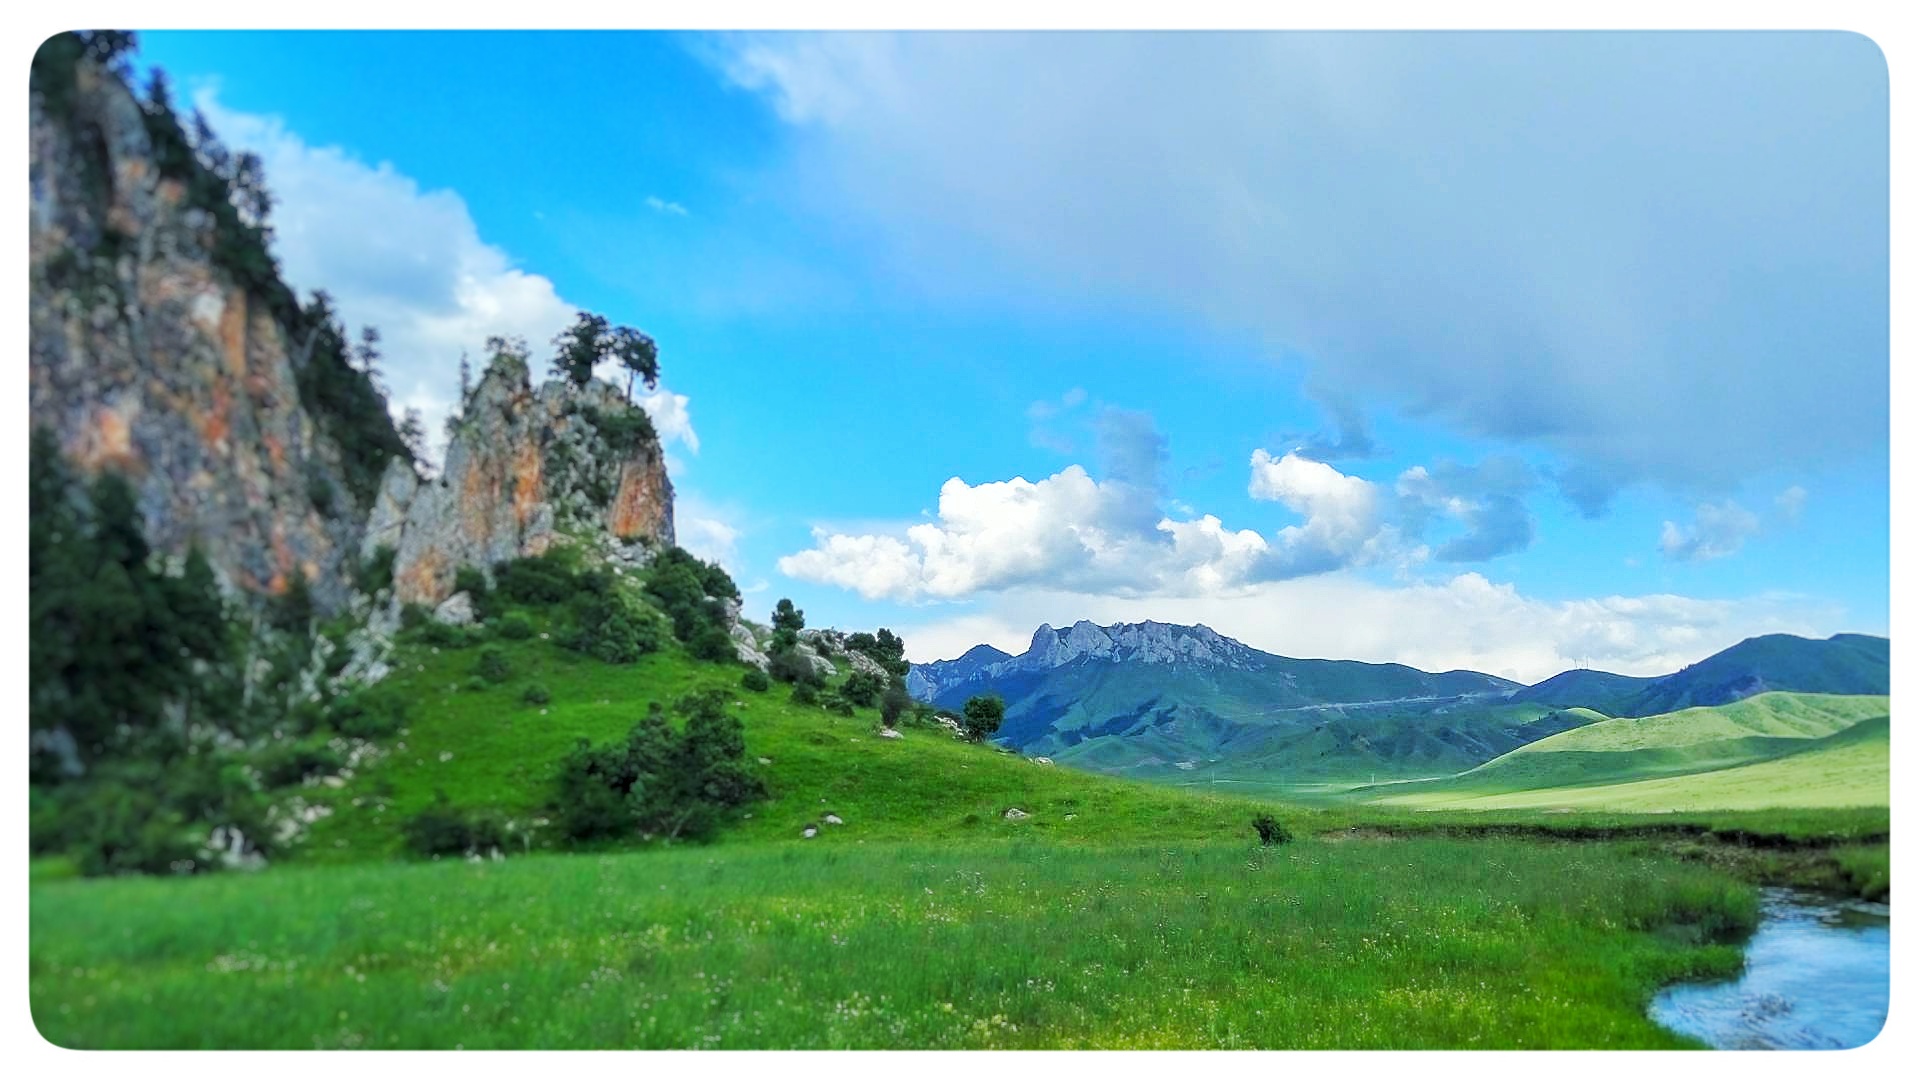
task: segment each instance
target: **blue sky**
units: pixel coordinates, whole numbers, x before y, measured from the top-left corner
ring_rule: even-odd
[[[1640,674],[1668,670],[1756,632],[1885,631],[1888,624],[1887,79],[1873,43],[1845,34],[819,35],[150,33],[141,45],[234,143],[263,150],[289,277],[334,292],[348,318],[382,327],[395,397],[436,415],[451,398],[459,353],[502,331],[544,343],[578,306],[658,338],[666,386],[649,404],[668,436],[684,542],[728,564],[757,608],[791,594],[817,625],[900,628],[917,660],[952,655],[983,639],[1016,650],[1040,621],[1199,620],[1265,649],[1544,677],[1576,662]]]

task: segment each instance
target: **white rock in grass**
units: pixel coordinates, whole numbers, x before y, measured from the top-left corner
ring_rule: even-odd
[[[1006,809],[1002,817],[1008,821],[1013,821],[1025,819],[1031,816],[1028,812],[1016,807]]]
[[[879,733],[879,738],[896,740],[903,739],[902,733],[895,729],[891,728],[883,728]]]
[[[1055,763],[1048,757],[1041,756],[1037,756],[1030,759],[1035,765],[1046,766],[1050,766]]]
[[[818,828],[812,825],[808,825],[803,829],[802,834],[803,838],[814,838],[818,833]]]
[[[838,816],[834,814],[828,814],[823,817],[824,823],[830,825],[840,825],[844,824],[843,820]]]

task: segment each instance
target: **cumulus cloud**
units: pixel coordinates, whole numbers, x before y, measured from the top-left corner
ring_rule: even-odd
[[[721,68],[794,126],[782,189],[811,212],[854,217],[874,226],[890,276],[931,291],[994,289],[1132,303],[1261,336],[1333,392],[1402,410],[1471,435],[1528,443],[1561,456],[1560,490],[1587,514],[1600,514],[1621,484],[1652,482],[1676,491],[1722,492],[1786,459],[1822,464],[1884,455],[1888,439],[1887,69],[1870,40],[1844,34],[1456,34],[767,35],[728,39]],[[1303,456],[1340,453],[1340,438]]]
[[[1345,475],[1324,462],[1309,460],[1294,451],[1276,459],[1262,448],[1252,454],[1248,494],[1255,499],[1279,501],[1306,521],[1280,529],[1277,544],[1265,564],[1270,577],[1291,577],[1377,561],[1394,543],[1398,532],[1384,523],[1382,501],[1377,485],[1356,476]]]
[[[679,203],[663,199],[657,196],[649,195],[644,200],[645,205],[654,212],[670,216],[684,217],[689,215],[686,207]]]
[[[1708,600],[1668,594],[1543,600],[1470,571],[1436,582],[1393,586],[1345,573],[1266,583],[1227,596],[1204,598],[1139,598],[1061,590],[1029,590],[996,597],[987,608],[899,626],[915,662],[952,657],[983,641],[1015,653],[1023,650],[1040,621],[1062,626],[1085,617],[1101,623],[1147,619],[1205,625],[1277,655],[1407,663],[1433,672],[1465,667],[1531,683],[1578,665],[1634,675],[1666,674],[1752,635],[1780,632],[1822,637],[1846,628],[1843,608],[1783,594]]]
[[[1431,517],[1442,516],[1460,522],[1467,531],[1440,544],[1432,556],[1444,562],[1477,562],[1525,549],[1534,539],[1536,525],[1523,497],[1537,484],[1531,467],[1516,457],[1496,454],[1473,466],[1445,461],[1432,467],[1414,466],[1401,474],[1395,486],[1408,533],[1421,535]]]
[[[550,279],[521,269],[502,248],[484,241],[463,199],[451,190],[427,190],[389,163],[369,164],[342,148],[312,146],[276,117],[240,112],[223,107],[214,88],[202,88],[194,100],[226,144],[259,153],[274,198],[274,248],[285,277],[298,291],[326,290],[349,329],[372,325],[381,331],[382,369],[394,410],[420,409],[436,457],[442,449],[445,416],[457,405],[457,369],[463,354],[479,365],[489,336],[520,337],[539,350],[572,321],[579,308],[561,297]],[[698,449],[685,398],[661,389],[641,399],[663,436]]]
[[[1380,455],[1382,450],[1373,436],[1370,422],[1361,408],[1350,396],[1315,387],[1310,391],[1324,406],[1333,421],[1333,430],[1281,435],[1280,442],[1297,442],[1295,453],[1307,458],[1327,462],[1372,458]]]
[[[1658,547],[1666,557],[1678,561],[1704,561],[1732,555],[1742,548],[1746,540],[1760,532],[1761,524],[1757,516],[1730,498],[1722,501],[1702,503],[1696,507],[1694,523],[1683,526],[1668,519],[1663,524]]]

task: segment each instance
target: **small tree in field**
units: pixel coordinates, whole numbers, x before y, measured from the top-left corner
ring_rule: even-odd
[[[880,700],[881,723],[888,728],[896,728],[901,717],[912,708],[913,702],[899,682],[890,682]]]
[[[971,696],[963,707],[961,726],[966,737],[973,741],[983,741],[991,736],[999,729],[1004,718],[1005,708],[1004,702],[997,694]]]

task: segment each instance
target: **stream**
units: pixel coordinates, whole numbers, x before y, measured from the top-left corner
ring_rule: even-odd
[[[1667,1029],[1694,1036],[1719,1049],[1846,1049],[1868,1044],[1884,1026],[1888,1010],[1890,959],[1888,906],[1791,889],[1769,888],[1763,891],[1761,921],[1747,947],[1745,969],[1731,981],[1677,984],[1660,992],[1651,1005],[1650,1016]]]

